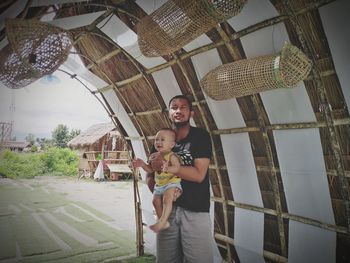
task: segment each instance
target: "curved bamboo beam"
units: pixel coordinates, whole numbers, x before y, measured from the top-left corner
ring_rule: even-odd
[[[335,232],[345,234],[347,234],[347,228],[345,227],[335,225],[319,221],[314,219],[301,216],[289,213],[284,213],[284,212],[281,214],[282,218],[288,219],[303,223],[324,229],[326,229]],[[212,197],[213,202],[223,203],[227,202],[228,205],[251,211],[259,212],[265,214],[271,215],[273,216],[277,216],[278,212],[275,210],[256,206],[242,203],[230,200],[224,200],[221,198]]]
[[[279,232],[281,252],[282,256],[287,257],[287,252],[286,241],[284,225],[282,215],[282,207],[279,188],[278,183],[277,175],[275,171],[274,159],[272,151],[272,147],[270,141],[267,131],[265,122],[262,116],[266,114],[263,106],[260,102],[260,95],[254,94],[250,96],[252,100],[254,109],[257,115],[257,119],[259,126],[259,130],[262,134],[265,147],[265,151],[267,158],[268,164],[272,178],[273,178],[272,183],[273,192],[275,199],[276,208],[277,214],[277,220]],[[232,43],[229,40],[229,38],[222,28],[218,25],[216,29],[225,42],[225,45],[233,58],[238,57],[240,55],[235,53]]]
[[[218,168],[218,161],[214,143],[213,136],[210,131],[210,129],[207,118],[206,119],[205,114],[200,103],[198,103],[199,101],[195,91],[193,87],[187,72],[184,66],[183,65],[181,60],[177,60],[177,63],[181,70],[189,86],[195,100],[198,104],[197,105],[199,110],[206,129],[209,133],[212,146],[212,152],[213,160],[216,168],[217,166]],[[228,218],[227,207],[225,203],[223,204],[224,224],[224,230],[226,235],[228,235],[229,231],[228,222]],[[220,170],[217,168],[215,170],[218,178],[220,191],[223,198],[226,198],[222,181]],[[228,262],[232,262],[232,258],[231,251],[228,244],[227,245],[227,253],[228,251],[227,258]]]
[[[138,189],[138,175],[137,170],[132,168],[133,176],[134,195],[135,213],[135,218],[137,226],[136,229],[136,237],[137,255],[140,256],[144,254],[143,228],[142,227],[142,213],[140,208],[141,206],[141,200]],[[106,73],[99,68],[98,64],[97,64],[87,56],[83,56],[97,66],[97,70],[111,83],[113,83]],[[118,87],[113,84],[115,86],[115,90],[119,96],[124,102],[128,108],[130,112],[132,112],[130,106],[127,102],[123,95],[122,95],[118,89]],[[99,21],[107,16],[108,16],[108,9],[103,15],[98,18],[92,23],[95,27],[90,27],[91,30],[95,28]],[[120,130],[120,126],[115,123],[116,118],[112,117],[111,112],[107,111],[111,117],[112,120],[115,125],[124,139],[124,134]],[[139,122],[135,119],[136,124],[138,125],[141,132],[144,137],[145,135],[141,128]],[[131,144],[126,144],[128,148],[129,154],[131,151]],[[128,154],[129,162],[133,158]],[[119,45],[118,47],[112,40],[113,45],[120,49]],[[148,143],[146,143],[147,150],[149,151]],[[95,97],[96,97],[96,94],[92,93]]]
[[[312,67],[311,72],[314,77],[315,84],[317,88],[323,111],[322,110],[325,120],[326,124],[326,128],[328,129],[331,145],[331,146],[336,164],[336,170],[339,175],[339,179],[341,184],[341,195],[343,199],[345,208],[345,212],[347,220],[348,235],[350,238],[350,197],[348,191],[349,187],[349,183],[345,177],[345,169],[344,163],[342,159],[341,147],[340,139],[336,132],[329,102],[323,81],[320,73],[316,67]],[[283,0],[284,6],[292,24],[293,24],[295,30],[302,47],[305,52],[312,60],[315,65],[316,59],[315,55],[311,52],[310,43],[311,42],[306,35],[302,31],[299,19],[297,15],[293,10],[288,0]]]

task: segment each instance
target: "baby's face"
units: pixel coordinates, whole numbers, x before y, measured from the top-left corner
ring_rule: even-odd
[[[155,149],[159,152],[165,152],[169,151],[174,147],[175,143],[175,139],[174,135],[171,131],[161,130],[156,135],[154,143]]]

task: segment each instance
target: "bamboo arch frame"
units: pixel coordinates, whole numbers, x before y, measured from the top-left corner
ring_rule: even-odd
[[[94,95],[110,89],[118,90],[128,88],[123,86],[141,78],[145,78],[149,74],[178,63],[180,68],[181,61],[187,58],[203,52],[210,49],[225,45],[230,46],[229,42],[238,39],[242,36],[269,25],[278,23],[290,19],[294,14],[289,16],[280,16],[267,20],[236,33],[229,35],[227,39],[199,48],[188,53],[184,53],[177,58],[156,67],[144,71],[142,70],[137,74],[130,78],[114,83],[109,86],[100,89],[96,91],[89,91]],[[334,128],[336,126],[343,126],[350,125],[350,118],[344,118],[342,119],[334,119],[309,123],[270,124],[258,119],[259,125],[252,127],[246,127],[227,129],[218,129],[211,132],[211,138],[221,134],[230,134],[244,132],[254,132],[263,130],[263,134],[267,134],[268,131],[286,129],[297,129],[327,127],[330,125]],[[328,224],[310,219],[287,213],[282,213],[279,217],[283,219],[290,219],[301,222],[338,233],[349,234],[349,230],[343,227]],[[249,210],[256,211],[270,215],[277,215],[279,211],[258,207],[250,206],[246,204],[242,204],[229,200],[221,199],[216,197],[212,197],[214,202],[221,203],[227,206],[238,207]],[[110,53],[95,61],[88,65],[88,68],[95,67],[99,68],[99,63],[103,61],[107,60],[121,52],[120,50],[116,49]],[[333,0],[321,0],[307,8],[297,11],[297,14],[303,14],[320,6],[335,1]],[[271,172],[275,175],[280,172],[278,168],[270,165],[270,160],[267,166],[257,166],[256,171],[262,170]],[[129,116],[139,116],[163,112],[161,108],[155,110],[136,112],[130,111]],[[333,176],[342,176],[346,179],[350,177],[350,172],[343,170],[343,174],[338,172],[338,170],[327,170],[327,174]],[[234,240],[223,234],[215,233],[215,237],[229,245],[234,245]],[[286,262],[288,259],[264,250],[264,257]],[[204,102],[199,100],[196,92],[192,90],[195,100],[193,104],[198,106],[199,110]],[[209,168],[216,171],[225,170],[226,166],[218,166],[217,163]],[[256,111],[261,109],[259,97],[253,99]],[[127,140],[134,139],[147,140],[153,137],[144,135],[137,138],[123,137]],[[316,78],[320,79],[324,74],[335,74],[334,70],[326,72],[318,72]],[[113,122],[117,121],[114,114],[109,114]],[[269,142],[264,140],[265,149]],[[341,165],[341,155],[339,160]]]
[[[149,74],[178,63],[178,60],[182,60],[210,49],[225,45],[233,39],[237,39],[244,35],[269,25],[290,19],[290,16],[279,16],[255,25],[238,32],[231,35],[228,40],[225,40],[205,46],[181,55],[177,58],[156,67],[147,70],[143,73],[137,74],[130,78],[119,82],[118,83],[119,88],[125,88],[121,87],[138,79],[144,77],[144,74]],[[283,124],[267,125],[256,127],[252,127],[222,130],[213,131],[213,134],[245,132],[255,131],[260,131],[261,127],[267,132],[268,130],[293,129],[315,127],[327,127],[327,122],[314,122],[316,123],[298,124],[299,123],[291,124]],[[287,218],[302,222],[339,233],[347,233],[345,228],[334,225],[328,225],[324,223],[315,221],[310,219],[306,219],[299,216],[286,213],[282,213],[279,218]],[[271,214],[269,210],[264,208],[256,208],[241,204],[227,202],[227,205],[241,207],[245,209],[256,211],[257,210],[267,214]],[[321,1],[316,4],[297,12],[299,15],[319,7],[320,6],[334,1]],[[153,111],[135,112],[128,114],[132,116],[152,114],[154,111],[159,112],[162,110],[151,110]],[[275,174],[279,172],[277,168],[269,166],[267,167],[257,167],[257,170],[262,169],[268,171],[270,171]],[[347,125],[350,123],[348,119],[335,121],[334,125]],[[272,253],[264,252],[264,256],[271,258],[276,258],[277,256]],[[143,136],[138,138],[130,138],[126,137],[126,139],[138,139],[145,140],[151,138],[152,136],[145,137]],[[228,238],[223,238],[220,234],[216,233],[218,239],[229,241],[231,240]],[[326,174],[337,175],[337,172],[329,169]],[[109,89],[108,86],[98,90],[94,93],[98,93]],[[336,73],[333,71],[321,73],[321,75]],[[224,169],[226,168],[214,166],[210,169]],[[199,104],[202,102],[197,100],[193,104]],[[214,198],[214,202],[221,202],[220,200]],[[345,176],[349,176],[347,172]],[[234,242],[226,242],[230,244]]]

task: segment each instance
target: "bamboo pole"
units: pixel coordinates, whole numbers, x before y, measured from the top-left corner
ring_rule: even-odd
[[[271,168],[268,166],[256,166],[256,171],[259,172],[271,172]],[[326,170],[327,175],[330,176],[338,176],[337,171],[335,170]],[[227,169],[226,165],[222,165],[218,167],[221,170],[227,170]],[[345,176],[348,178],[350,178],[350,171],[345,171]],[[280,169],[277,167],[274,168],[275,172],[280,173]],[[214,165],[210,165],[209,168],[210,169],[215,169]]]
[[[134,202],[135,215],[136,229],[136,237],[137,255],[138,257],[144,255],[144,249],[143,228],[142,217],[141,204],[138,185],[138,171],[134,170],[133,171],[133,182]]]
[[[95,63],[92,63],[86,66],[87,69],[90,69],[106,61],[122,52],[120,49],[116,49],[111,52],[103,56],[97,60],[96,59]]]
[[[312,122],[298,123],[278,124],[274,124],[266,126],[267,131],[268,130],[281,130],[302,129],[307,129],[322,128],[327,127],[327,126],[326,122],[322,121],[323,122]],[[243,133],[248,132],[256,132],[260,131],[260,127],[239,127],[237,128],[221,129],[212,131],[212,133],[216,135],[229,134]],[[334,120],[334,125],[337,126],[345,126],[350,125],[350,118],[346,118],[342,119],[338,119]]]
[[[263,255],[264,257],[269,259],[275,262],[282,263],[287,263],[288,261],[288,259],[287,258],[271,252],[264,250],[263,251]]]
[[[263,250],[263,256],[275,262],[280,262],[285,263],[289,262],[287,258],[271,252],[266,250]],[[218,233],[215,233],[214,235],[215,239],[229,244],[233,246],[235,246],[235,244],[234,239],[228,237]],[[223,248],[226,248],[222,246],[220,246]]]
[[[265,123],[262,116],[264,110],[262,105],[260,105],[260,100],[257,94],[254,94],[252,97],[254,108],[255,106],[258,116],[258,122],[262,129],[262,133],[265,146],[265,150],[268,162],[268,166],[271,170],[270,173],[272,176],[272,187],[275,200],[277,215],[277,219],[280,238],[281,254],[285,257],[287,256],[287,252],[286,241],[284,226],[282,215],[282,207],[279,188],[278,184],[278,180],[276,170],[274,163],[274,158],[272,152],[272,147],[268,135]]]
[[[347,228],[345,227],[330,224],[313,219],[301,216],[288,213],[282,213],[282,218],[288,219],[299,222],[317,227],[339,233],[346,234],[347,234]],[[221,198],[214,197],[210,198],[215,202],[222,203],[227,202],[228,205],[251,211],[259,212],[265,214],[271,215],[273,216],[277,216],[277,211],[272,209],[260,207],[248,204],[240,203],[235,201],[229,200],[226,201]]]

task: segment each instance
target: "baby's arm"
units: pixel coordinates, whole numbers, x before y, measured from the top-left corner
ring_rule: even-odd
[[[141,167],[144,171],[148,173],[152,173],[153,171],[150,166],[151,165],[146,164],[142,159],[138,158],[132,161],[132,164],[134,168]]]

